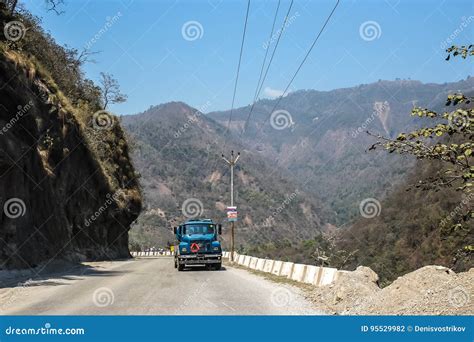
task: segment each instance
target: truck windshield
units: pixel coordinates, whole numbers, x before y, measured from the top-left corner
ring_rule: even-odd
[[[187,235],[200,234],[214,234],[214,225],[202,224],[194,224],[190,225],[186,225],[186,233]]]

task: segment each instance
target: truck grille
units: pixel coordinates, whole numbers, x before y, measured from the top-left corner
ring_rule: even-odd
[[[199,249],[198,253],[205,253],[210,251],[210,244],[209,242],[201,241],[196,241],[199,247]]]

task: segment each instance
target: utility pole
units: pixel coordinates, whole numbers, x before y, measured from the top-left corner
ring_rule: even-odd
[[[222,159],[230,166],[231,180],[231,207],[234,207],[234,167],[236,164],[240,156],[240,151],[235,158],[234,153],[234,152],[232,149],[230,159],[226,159],[224,155],[222,153]],[[234,260],[234,251],[235,247],[234,243],[235,231],[235,222],[231,220],[231,254],[230,261],[233,262]]]

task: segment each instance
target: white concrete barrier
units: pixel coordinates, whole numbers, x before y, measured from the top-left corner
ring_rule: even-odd
[[[264,269],[264,265],[265,265],[267,260],[265,259],[258,259],[256,267],[256,270],[261,271],[265,270]]]
[[[271,273],[275,275],[280,276],[280,275],[282,268],[283,262],[281,261],[274,261],[272,271],[271,269]]]
[[[288,277],[288,278],[296,281],[301,282],[303,281],[305,275],[306,265],[302,264],[294,264],[292,273]]]
[[[337,269],[333,268],[328,268],[324,267],[323,269],[322,267],[322,273],[320,279],[320,280],[317,285],[320,286],[328,285],[332,283],[335,279],[337,273]]]
[[[348,271],[339,271],[334,268],[320,267],[312,265],[298,264],[291,262],[285,262],[278,260],[265,259],[239,254],[234,251],[234,261],[244,267],[288,278],[298,282],[302,282],[319,286],[327,285],[333,283],[343,273]],[[230,259],[231,253],[223,251],[222,256]],[[145,252],[132,252],[132,255],[136,255],[145,254]],[[165,255],[172,255],[172,252],[166,252]]]
[[[291,275],[294,264],[295,263],[289,262],[284,262],[282,266],[280,275],[282,276],[289,277]]]
[[[249,267],[250,265],[250,261],[252,257],[250,256],[245,256],[243,263],[244,268],[245,267]]]
[[[311,265],[306,265],[306,270],[303,282],[309,284],[314,284],[317,282],[318,278],[319,271],[319,267]]]
[[[269,273],[272,271],[274,263],[274,260],[268,259],[265,262],[265,264],[263,270],[264,272]]]
[[[256,269],[256,265],[258,260],[258,258],[254,257],[250,257],[250,262],[248,267],[255,270]]]

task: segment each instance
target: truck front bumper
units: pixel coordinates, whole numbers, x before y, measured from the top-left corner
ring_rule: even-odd
[[[222,255],[220,254],[193,254],[191,255],[179,255],[177,256],[179,265],[180,264],[189,264],[187,265],[194,264],[217,264],[222,262]]]

